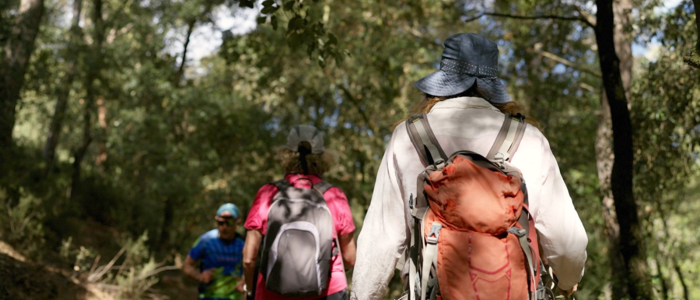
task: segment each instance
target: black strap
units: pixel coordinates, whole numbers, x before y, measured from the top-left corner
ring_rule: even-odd
[[[441,160],[443,161],[447,161],[447,156],[438,142],[431,128],[427,119],[427,115],[423,113],[409,118],[406,122],[407,131],[412,142],[422,160],[425,165],[435,164]]]

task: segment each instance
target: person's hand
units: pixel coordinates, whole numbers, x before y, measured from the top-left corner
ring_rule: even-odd
[[[206,284],[210,282],[213,276],[213,273],[214,269],[208,269],[210,270],[203,271],[198,278],[200,282]]]
[[[577,290],[577,284],[570,289],[565,291],[561,289],[559,289],[559,292],[563,295],[567,296],[568,297],[572,296]]]
[[[235,291],[237,292],[244,293],[247,291],[244,288],[245,283],[244,280],[240,280],[236,286],[235,287]]]

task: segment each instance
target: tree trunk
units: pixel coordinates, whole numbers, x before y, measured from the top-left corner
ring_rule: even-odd
[[[700,55],[700,0],[693,0],[695,13],[696,17],[695,21],[696,25],[697,33],[697,38],[696,42],[695,51],[696,55]]]
[[[159,241],[159,248],[162,250],[167,250],[170,244],[170,240],[171,236],[172,226],[174,218],[174,208],[177,204],[175,203],[173,195],[167,195],[164,203],[164,207],[163,224]]]
[[[611,172],[611,188],[620,231],[619,246],[625,265],[624,271],[626,281],[627,292],[632,299],[652,299],[653,294],[646,259],[646,255],[643,232],[638,213],[638,209],[633,192],[633,163],[634,159],[633,144],[633,133],[627,99],[621,75],[621,64],[616,52],[614,34],[614,17],[612,0],[597,0],[597,23],[595,29],[605,92],[609,101],[613,133],[613,148],[614,160]]]
[[[188,51],[188,47],[191,40],[191,36],[194,30],[196,22],[196,18],[193,18],[188,21],[188,28],[186,34],[185,41],[183,44],[183,50],[182,59],[179,67],[175,75],[174,82],[175,87],[179,87],[181,83],[184,72]]]
[[[620,252],[619,243],[619,227],[610,182],[614,158],[612,140],[612,123],[609,103],[606,93],[601,94],[601,108],[599,114],[599,123],[596,138],[596,155],[598,175],[602,197],[604,223],[606,228],[605,232],[608,238],[609,257],[612,283],[611,283],[613,299],[622,299],[627,293],[625,275],[623,271],[625,266],[623,257]],[[632,38],[630,32],[626,29],[630,25],[629,12],[632,8],[631,0],[616,0],[613,5],[615,29],[614,33],[615,51],[620,61],[620,73],[626,96],[629,100],[631,88],[633,59],[631,48]]]
[[[94,32],[92,48],[88,56],[87,66],[88,70],[85,82],[86,91],[85,104],[83,116],[83,143],[74,152],[73,172],[71,194],[71,200],[75,200],[76,192],[79,192],[81,187],[81,164],[93,139],[92,134],[92,116],[95,105],[97,93],[95,85],[95,81],[99,79],[103,59],[102,48],[105,30],[104,21],[102,18],[102,0],[93,0],[93,16]]]
[[[608,239],[608,256],[611,272],[611,279],[612,299],[622,299],[626,292],[624,276],[624,261],[619,248],[619,227],[615,210],[615,206],[610,184],[610,178],[614,161],[614,157],[612,143],[612,122],[610,114],[610,109],[607,97],[603,88],[603,93],[601,96],[601,106],[599,114],[599,122],[596,137],[596,159],[597,169],[602,199],[603,209],[602,214],[605,226],[605,233]]]
[[[109,134],[109,130],[107,124],[107,108],[104,99],[101,98],[97,100],[97,109],[98,123],[100,131],[99,134],[102,138],[100,139],[99,146],[99,153],[96,158],[95,163],[96,166],[102,166],[106,162],[108,155],[106,144],[106,138]]]
[[[43,154],[46,163],[47,175],[52,170],[55,157],[55,151],[57,146],[70,93],[73,82],[77,73],[76,63],[79,43],[82,38],[82,30],[79,26],[82,6],[82,0],[75,0],[73,4],[73,8],[72,25],[70,31],[70,36],[66,53],[67,62],[66,67],[66,72],[57,91],[57,101],[55,107],[54,114],[49,128]]]
[[[10,156],[13,144],[12,135],[15,122],[15,111],[23,84],[27,65],[34,48],[35,39],[38,34],[44,10],[44,0],[21,0],[16,21],[8,34],[8,39],[3,50],[4,55],[0,64],[0,180],[7,173],[5,162],[12,160]]]

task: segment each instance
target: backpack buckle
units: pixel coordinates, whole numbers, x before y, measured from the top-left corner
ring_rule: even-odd
[[[504,154],[500,152],[497,152],[494,156],[494,161],[499,164],[499,165],[503,170],[505,162],[509,159],[509,158],[507,154]]]
[[[442,225],[441,224],[437,222],[433,222],[431,229],[426,239],[428,243],[433,244],[437,244],[437,242],[439,238],[440,231],[442,227]]]
[[[508,229],[507,232],[511,233],[519,237],[524,237],[526,234],[527,233],[525,229],[514,227],[512,227]]]
[[[438,169],[442,168],[443,166],[444,168],[445,160],[441,159],[437,159],[439,160],[434,161],[433,165]]]

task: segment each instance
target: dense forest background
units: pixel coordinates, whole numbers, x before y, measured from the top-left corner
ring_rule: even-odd
[[[445,37],[460,32],[478,32],[499,43],[501,76],[509,92],[541,123],[589,235],[588,262],[576,299],[700,299],[700,156],[700,71],[691,58],[700,48],[696,1],[624,0],[572,1],[348,0],[265,0],[3,0],[0,7],[0,254],[0,299],[75,299],[70,292],[88,299],[194,299],[196,284],[183,278],[177,269],[196,237],[213,227],[213,211],[223,202],[234,202],[246,213],[259,187],[283,175],[275,156],[291,125],[311,124],[326,132],[326,148],[334,152],[338,163],[325,177],[348,195],[359,232],[371,196],[375,174],[393,127],[422,96],[411,84],[436,69]],[[398,296],[401,284],[394,277],[386,299]]]

